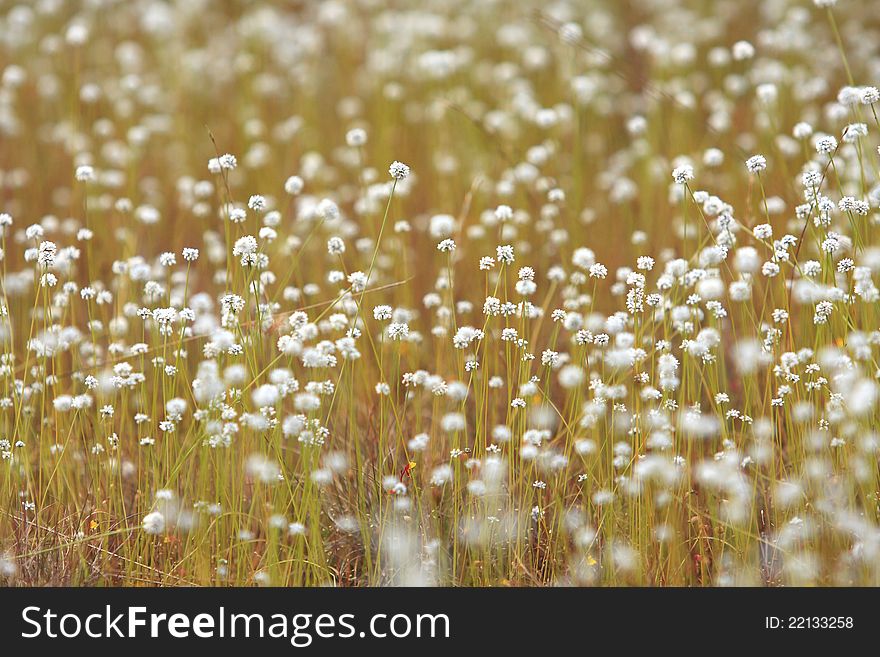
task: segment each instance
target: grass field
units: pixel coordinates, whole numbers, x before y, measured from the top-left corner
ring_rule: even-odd
[[[872,0],[474,0],[184,1],[0,1],[0,580],[12,585],[602,586],[880,585],[880,434],[877,427],[880,396],[880,151],[880,14]]]

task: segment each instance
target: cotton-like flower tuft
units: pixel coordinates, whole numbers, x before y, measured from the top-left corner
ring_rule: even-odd
[[[767,163],[766,158],[762,155],[755,155],[748,158],[745,163],[747,170],[751,173],[759,173],[763,171],[767,168]]]
[[[158,511],[152,511],[143,518],[142,525],[144,532],[151,535],[157,535],[165,532],[166,522],[164,515]]]
[[[394,161],[389,168],[389,173],[391,177],[397,181],[405,180],[410,174],[410,168],[406,165],[398,161]]]

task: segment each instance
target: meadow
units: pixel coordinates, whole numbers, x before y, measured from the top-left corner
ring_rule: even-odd
[[[0,0],[0,582],[18,586],[704,586],[880,586],[880,363],[880,138],[880,14],[873,0],[342,0],[312,1]]]

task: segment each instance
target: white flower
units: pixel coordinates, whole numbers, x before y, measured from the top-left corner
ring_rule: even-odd
[[[732,48],[732,55],[735,61],[740,61],[750,59],[755,56],[755,50],[753,45],[746,41],[737,41]]]
[[[301,177],[295,175],[288,177],[284,184],[284,189],[286,193],[292,196],[298,195],[304,189],[304,183]]]
[[[818,135],[814,141],[814,145],[817,152],[821,154],[831,154],[837,149],[838,145],[837,139],[829,135]]]
[[[388,325],[387,330],[388,337],[392,340],[401,340],[405,338],[409,335],[409,326],[405,323],[399,322],[395,322]]]
[[[389,168],[389,175],[396,180],[401,181],[407,178],[410,174],[410,168],[405,164],[398,161],[393,161]]]
[[[496,248],[496,257],[498,261],[504,264],[509,265],[514,262],[514,250],[512,246],[508,245],[503,245]]]
[[[235,243],[233,249],[233,255],[237,256],[250,255],[255,253],[258,248],[257,240],[252,236],[248,235],[238,239]]]
[[[753,232],[756,239],[765,240],[772,238],[772,226],[769,224],[759,224],[754,227]]]
[[[390,320],[393,312],[391,306],[385,305],[379,305],[374,308],[373,313],[374,318],[381,321]]]
[[[747,170],[751,173],[759,173],[765,170],[767,166],[766,158],[762,155],[755,155],[748,158],[745,163]]]
[[[40,243],[38,250],[38,255],[37,260],[38,264],[45,268],[51,268],[55,263],[57,251],[57,247],[56,244],[50,241],[45,241]]]
[[[672,177],[675,183],[678,184],[683,185],[694,178],[694,171],[692,165],[682,165],[674,169],[672,173]]]
[[[346,134],[346,142],[349,147],[360,147],[366,144],[367,140],[367,134],[363,129],[357,128],[349,130]]]
[[[604,279],[608,276],[608,270],[606,266],[600,263],[595,263],[589,267],[589,274],[591,278]]]
[[[318,204],[315,209],[315,215],[318,217],[327,221],[332,221],[338,218],[340,213],[338,205],[330,199],[324,197]]]
[[[511,207],[507,205],[501,205],[497,206],[494,212],[495,217],[501,222],[508,221],[513,218],[513,211]]]
[[[235,156],[231,154],[227,153],[218,157],[218,162],[221,169],[228,170],[234,170],[237,166],[237,160]]]
[[[330,255],[342,255],[345,251],[345,244],[343,240],[338,236],[334,236],[329,239],[327,243],[327,250]]]
[[[75,173],[75,180],[82,182],[89,182],[95,180],[95,169],[91,166],[85,165],[81,165],[76,168]]]
[[[880,102],[880,90],[876,87],[863,87],[861,90],[861,95],[860,102],[865,105],[871,105]]]
[[[164,515],[158,511],[154,511],[144,516],[142,524],[144,532],[151,535],[157,535],[165,531],[166,521]]]
[[[586,247],[579,247],[574,252],[572,256],[572,263],[581,270],[589,270],[596,262],[596,257],[594,251]]]

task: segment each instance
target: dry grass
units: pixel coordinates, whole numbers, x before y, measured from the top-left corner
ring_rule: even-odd
[[[506,2],[161,2],[0,3],[0,210],[3,214],[0,352],[0,575],[16,585],[586,585],[880,584],[878,508],[878,304],[880,169],[875,85],[880,69],[875,6],[867,0],[820,8],[805,0]]]

